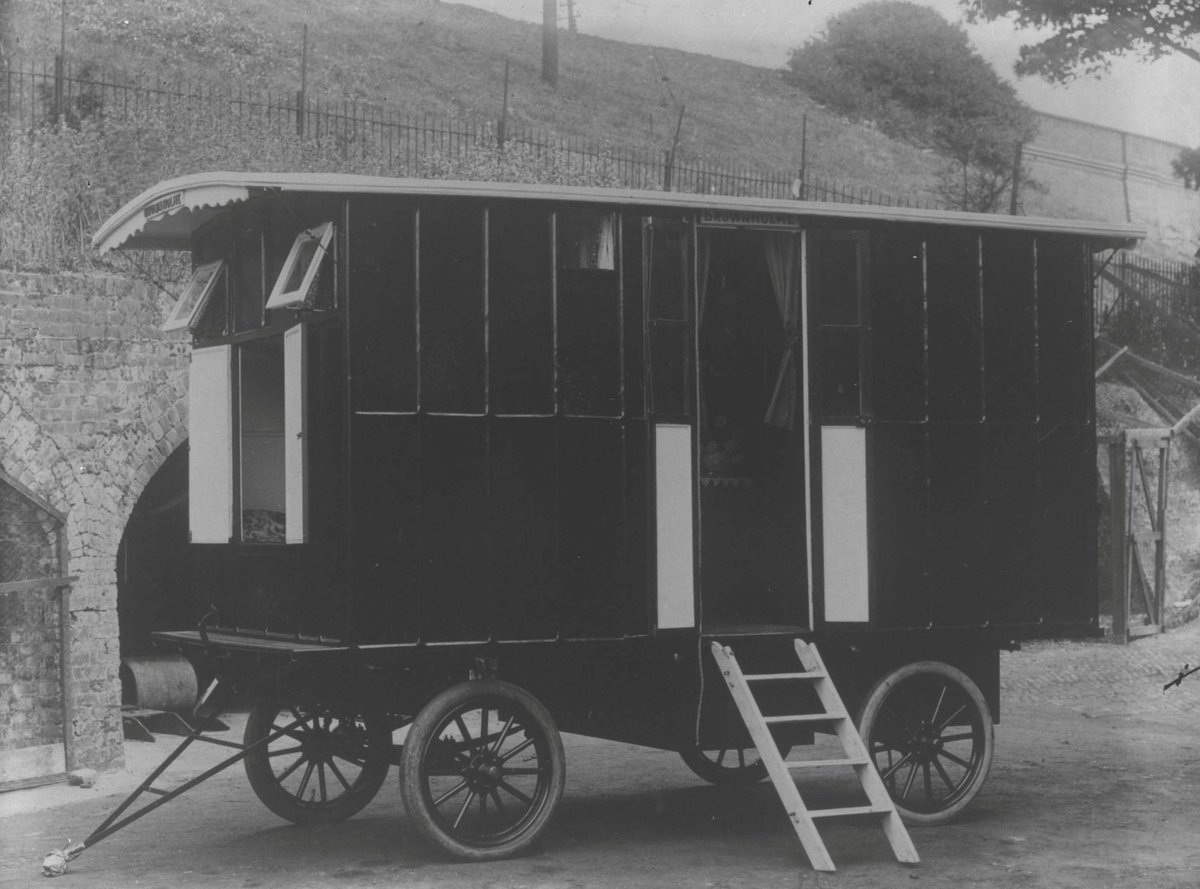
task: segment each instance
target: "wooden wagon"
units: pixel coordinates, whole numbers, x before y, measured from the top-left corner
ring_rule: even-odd
[[[155,634],[160,643],[203,656],[209,674],[254,692],[243,757],[252,787],[271,810],[297,823],[347,818],[371,800],[395,761],[408,813],[425,838],[465,859],[514,855],[544,832],[564,787],[560,730],[678,751],[700,777],[728,785],[759,780],[766,771],[709,650],[715,641],[762,674],[794,670],[795,640],[816,643],[898,811],[909,822],[940,822],[960,812],[980,790],[991,760],[999,703],[999,651],[1029,636],[1097,633],[1096,499],[1091,296],[1094,254],[1131,243],[1140,233],[1126,225],[669,193],[301,174],[206,173],[160,183],[124,206],[94,237],[100,250],[189,249],[195,271],[167,326],[191,330],[189,509],[194,602],[203,627]],[[780,750],[810,742],[821,727],[800,719],[773,727]]]

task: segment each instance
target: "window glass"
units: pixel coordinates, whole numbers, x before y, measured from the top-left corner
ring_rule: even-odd
[[[306,229],[297,234],[266,304],[266,309],[275,309],[304,303],[308,301],[319,272],[331,248],[334,230],[331,221]]]
[[[430,412],[482,414],[485,406],[485,351],[483,281],[483,209],[477,205],[430,203],[421,208],[419,216],[419,291],[421,408]]]
[[[167,331],[194,327],[203,313],[210,297],[222,277],[224,265],[223,259],[201,265],[195,269],[182,293],[161,329]]]
[[[348,255],[350,286],[353,302],[350,332],[353,339],[348,355],[352,362],[356,410],[415,412],[417,401],[417,346],[415,226],[412,206],[398,205],[394,198],[366,197],[353,201],[350,215],[354,248]]]
[[[563,269],[586,269],[611,271],[615,269],[616,246],[615,241],[615,214],[586,210],[576,210],[558,214],[558,245],[559,267]]]
[[[265,307],[262,226],[261,221],[256,214],[244,213],[235,231],[233,270],[234,310],[235,331],[240,332],[258,329],[263,325]]]
[[[687,229],[681,225],[654,223],[649,227],[650,249],[650,316],[654,318],[684,320],[685,310],[689,279],[687,264]]]
[[[612,214],[597,215],[591,212],[568,211],[558,214],[560,253],[560,267],[557,278],[558,358],[558,405],[562,413],[571,415],[620,417],[621,337],[620,285],[615,269],[615,223]]]
[[[489,209],[489,271],[488,276],[489,310],[489,391],[491,412],[506,414],[549,414],[554,412],[554,337],[553,272],[551,214],[547,209],[502,204]]]
[[[861,284],[861,241],[858,235],[833,233],[821,240],[817,295],[817,301],[820,308],[820,323],[854,325],[859,323]]]
[[[857,422],[866,412],[861,373],[861,326],[863,319],[864,292],[867,285],[867,234],[862,232],[827,231],[815,233],[812,238],[810,289],[817,319],[816,344],[818,411],[821,416],[836,422]]]
[[[927,245],[928,357],[929,367],[929,416],[934,421],[977,421],[983,418],[982,363],[983,353],[980,281],[980,253],[979,236],[970,232],[951,230],[931,233]]]

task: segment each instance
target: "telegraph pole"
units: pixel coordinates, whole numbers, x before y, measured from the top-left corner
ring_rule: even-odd
[[[542,80],[553,87],[557,87],[558,71],[557,0],[543,0],[543,43]]]

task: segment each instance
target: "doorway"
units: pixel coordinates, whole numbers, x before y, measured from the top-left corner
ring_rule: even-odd
[[[698,246],[699,362],[699,484],[701,537],[700,576],[703,623],[705,633],[756,632],[777,628],[790,633],[809,624],[807,568],[803,376],[804,349],[800,286],[803,272],[800,233],[718,229],[700,231]]]

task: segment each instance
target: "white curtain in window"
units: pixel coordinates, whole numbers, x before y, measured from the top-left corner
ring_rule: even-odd
[[[697,283],[699,318],[702,323],[705,316],[706,299],[711,261],[711,236],[709,232],[703,230],[699,235],[698,244],[697,267]]]
[[[607,270],[615,269],[615,214],[605,214],[600,221],[595,268]]]
[[[802,260],[802,242],[799,235],[791,233],[773,233],[766,239],[765,248],[767,264],[777,306],[780,312],[785,338],[785,344],[771,398],[764,419],[766,423],[790,430],[794,428],[799,410],[799,386],[797,380],[795,350],[802,332],[801,289],[803,271]]]

